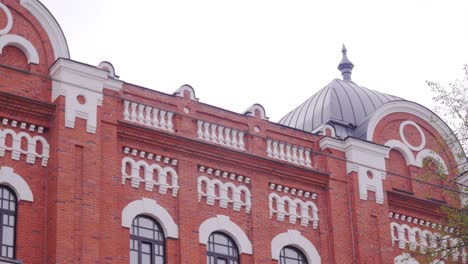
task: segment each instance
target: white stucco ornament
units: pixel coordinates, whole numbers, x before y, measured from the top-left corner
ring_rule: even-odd
[[[424,134],[420,126],[414,122],[409,120],[402,122],[399,129],[400,136],[404,144],[414,151],[420,151],[425,148],[426,143],[426,139]],[[418,146],[414,146],[408,141],[406,136],[404,132],[404,128],[407,126],[413,126],[418,131],[421,141],[421,142]]]
[[[8,34],[10,31],[13,25],[13,18],[11,13],[7,6],[0,2],[0,7],[1,11],[5,14],[6,20],[6,24],[4,28],[0,29],[0,35]]]
[[[0,29],[0,54],[2,54],[3,50],[6,46],[11,46],[15,47],[19,49],[24,53],[28,60],[28,64],[39,64],[39,56],[37,51],[33,44],[28,40],[25,37],[13,34],[8,34],[11,30],[13,26],[13,17],[10,11],[7,6],[0,2],[0,10],[5,14],[6,20],[6,25]]]

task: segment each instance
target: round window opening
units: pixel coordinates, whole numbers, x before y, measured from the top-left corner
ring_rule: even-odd
[[[83,95],[78,95],[76,98],[76,99],[79,104],[84,105],[86,102],[86,97]]]

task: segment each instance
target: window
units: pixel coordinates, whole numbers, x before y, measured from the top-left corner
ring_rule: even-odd
[[[297,249],[293,247],[287,247],[283,248],[280,253],[280,259],[279,263],[282,264],[306,264],[308,263],[303,253]]]
[[[0,186],[0,217],[1,221],[0,226],[1,250],[0,255],[2,257],[14,259],[15,257],[15,233],[17,204],[17,200],[16,196],[12,190],[4,186]]]
[[[137,216],[133,221],[131,229],[130,244],[130,264],[165,264],[165,251],[164,234],[159,224],[154,220],[145,216]]]
[[[228,236],[223,233],[217,232],[213,232],[208,239],[207,248],[207,264],[239,264],[239,253],[236,245],[234,241]]]

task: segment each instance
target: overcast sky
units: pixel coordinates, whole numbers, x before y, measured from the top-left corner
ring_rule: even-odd
[[[262,103],[271,121],[277,121],[332,80],[342,76],[336,67],[341,59],[341,46],[344,42],[348,49],[348,56],[355,65],[352,78],[358,85],[408,99],[430,107],[431,93],[424,81],[428,80],[446,82],[462,77],[462,65],[468,63],[468,0],[395,0],[391,1],[369,0],[340,1],[336,0],[317,1],[307,0],[195,0],[41,0],[59,22],[67,38],[72,59],[94,65],[104,60],[112,62],[121,80],[171,94],[184,83],[193,86],[200,101],[240,113],[254,103]]]

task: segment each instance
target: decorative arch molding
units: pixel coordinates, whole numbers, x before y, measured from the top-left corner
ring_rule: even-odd
[[[403,142],[396,140],[389,140],[383,145],[390,147],[389,152],[392,149],[399,151],[403,156],[405,158],[407,165],[416,165],[416,160],[412,152],[409,147],[404,144]],[[387,159],[389,155],[390,154],[387,154]]]
[[[37,0],[21,0],[20,4],[32,14],[38,21],[46,32],[48,36],[52,46],[54,53],[54,59],[63,58],[69,59],[70,58],[68,46],[66,39],[60,26],[56,20],[46,7],[45,7]]]
[[[157,204],[155,200],[147,198],[142,198],[141,200],[137,200],[129,203],[122,211],[122,226],[127,228],[131,227],[133,219],[139,215],[144,215],[149,216],[155,219],[160,223],[166,237],[174,238],[178,238],[179,234],[177,225],[171,216],[166,209],[161,206]]]
[[[29,64],[33,63],[34,64],[39,64],[39,57],[38,53],[36,49],[32,44],[32,43],[23,37],[17,35],[13,35],[7,34],[9,35],[4,35],[0,37],[0,55],[3,51],[4,47],[9,46],[13,46],[18,48],[26,55]]]
[[[13,18],[11,13],[7,6],[0,2],[0,8],[5,15],[6,17],[7,22],[4,28],[0,29],[0,35],[8,34],[11,29],[13,25]]]
[[[448,170],[446,165],[442,157],[433,151],[428,149],[424,149],[418,153],[416,157],[416,161],[415,161],[417,166],[422,167],[425,158],[431,158],[436,161],[439,165],[441,165],[443,169],[445,174],[448,175]]]
[[[22,200],[30,202],[33,202],[33,194],[28,184],[27,183],[21,176],[14,172],[13,168],[5,166],[1,166],[3,167],[0,167],[0,184],[3,184],[8,186],[12,188],[16,195],[18,199],[18,200]]]
[[[296,247],[301,250],[304,255],[306,256],[308,263],[313,264],[321,264],[321,258],[318,252],[311,242],[308,239],[301,235],[299,231],[293,230],[289,230],[286,232],[280,234],[273,238],[271,242],[271,249],[272,259],[278,260],[280,255],[281,250],[286,246],[292,246]]]
[[[446,141],[449,146],[456,161],[459,167],[459,171],[465,171],[464,167],[466,166],[466,155],[461,155],[459,154],[464,153],[462,148],[452,131],[444,121],[434,113],[428,109],[416,103],[402,100],[403,101],[393,101],[385,104],[376,110],[376,111],[369,120],[367,127],[367,140],[373,143],[373,140],[375,129],[380,121],[386,116],[393,113],[407,113],[419,117],[429,124],[442,136],[447,137]]]
[[[224,232],[229,235],[233,238],[237,245],[239,249],[240,253],[243,253],[251,255],[253,252],[251,243],[249,239],[242,229],[236,224],[230,220],[228,216],[220,215],[215,216],[217,217],[210,218],[206,220],[200,225],[199,230],[199,243],[206,245],[209,237],[211,233],[218,231]]]

